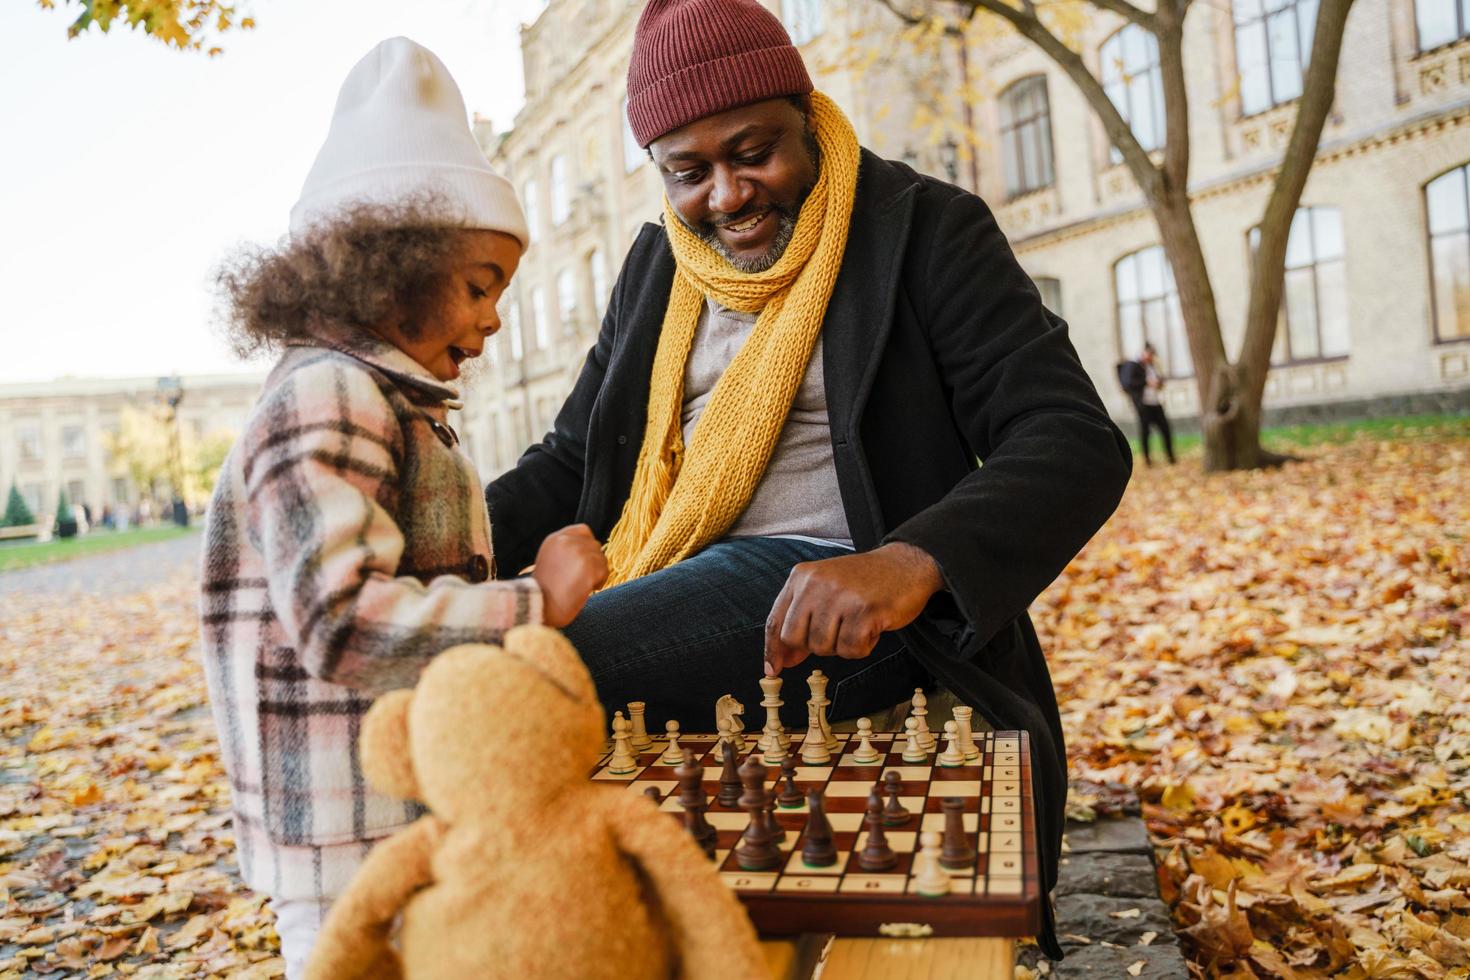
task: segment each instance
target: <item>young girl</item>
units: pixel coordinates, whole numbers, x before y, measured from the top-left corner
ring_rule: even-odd
[[[242,355],[263,349],[282,352],[220,477],[207,521],[201,608],[207,678],[233,797],[236,841],[243,880],[272,899],[289,978],[299,975],[330,900],[344,887],[374,841],[415,820],[417,808],[372,792],[357,762],[359,722],[377,694],[412,684],[433,655],[460,642],[496,642],[509,627],[529,621],[564,627],[607,574],[601,548],[584,525],[548,536],[530,578],[496,581],[482,484],[446,421],[462,363],[479,355],[500,324],[495,307],[529,241],[525,218],[508,182],[493,172],[469,131],[459,89],[435,55],[403,38],[383,42],[351,70],[339,97],[329,133],[291,216],[290,237],[279,249],[248,252],[219,273],[232,339]]]

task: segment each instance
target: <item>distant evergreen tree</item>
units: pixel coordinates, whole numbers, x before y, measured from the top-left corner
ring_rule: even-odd
[[[54,532],[58,538],[68,538],[76,536],[79,530],[77,521],[65,489],[64,487],[59,494]]]
[[[34,516],[18,490],[17,486],[13,483],[10,489],[7,505],[4,514],[0,519],[0,527],[8,527],[28,525],[35,522]]]

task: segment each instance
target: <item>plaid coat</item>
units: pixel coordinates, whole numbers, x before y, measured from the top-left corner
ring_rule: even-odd
[[[360,334],[324,330],[320,346],[290,347],[268,377],[261,397],[223,467],[209,512],[203,561],[201,614],[206,675],[233,797],[236,841],[243,878],[251,887],[282,900],[329,899],[340,893],[373,842],[417,818],[418,807],[377,794],[365,782],[358,760],[359,722],[378,693],[414,684],[421,669],[437,652],[464,642],[498,642],[505,629],[541,618],[541,592],[530,579],[494,582],[488,512],[476,473],[444,419],[455,394],[396,348]]]

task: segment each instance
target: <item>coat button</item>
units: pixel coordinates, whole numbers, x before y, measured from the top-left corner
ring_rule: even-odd
[[[487,581],[489,577],[489,562],[483,555],[475,554],[469,560],[467,564],[467,576],[472,583],[481,583]]]
[[[626,445],[628,440],[626,435],[622,435],[618,435],[616,440],[618,445]]]
[[[435,420],[430,420],[430,425],[435,434],[446,447],[453,447],[457,440],[453,430],[448,426]]]

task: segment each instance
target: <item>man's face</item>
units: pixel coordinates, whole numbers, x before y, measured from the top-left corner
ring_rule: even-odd
[[[773,266],[789,244],[800,208],[818,178],[818,151],[804,114],[788,99],[778,98],[733,109],[689,124],[654,141],[649,148],[675,213],[689,228],[741,272],[760,272]]]

